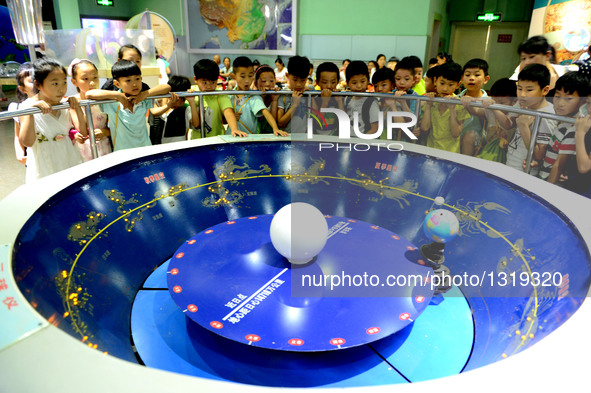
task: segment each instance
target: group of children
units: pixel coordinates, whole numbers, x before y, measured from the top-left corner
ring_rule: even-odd
[[[90,159],[89,132],[94,132],[100,156],[113,151],[159,143],[201,138],[201,125],[207,137],[228,134],[239,137],[262,133],[286,136],[293,132],[307,132],[303,127],[291,127],[295,118],[305,118],[309,110],[331,107],[347,111],[356,131],[368,134],[376,133],[386,111],[418,113],[418,124],[412,129],[415,139],[399,132],[390,137],[395,140],[416,140],[426,146],[501,162],[523,171],[534,127],[534,117],[495,109],[490,105],[497,104],[579,118],[576,125],[541,119],[535,141],[531,173],[579,192],[589,192],[583,181],[591,170],[591,142],[587,133],[590,123],[586,101],[590,83],[584,72],[568,72],[554,81],[546,64],[528,64],[520,68],[516,83],[506,78],[498,80],[488,93],[483,89],[489,79],[487,61],[475,58],[462,66],[450,61],[429,69],[424,79],[422,63],[416,56],[404,57],[393,68],[378,68],[371,77],[367,63],[353,60],[345,69],[347,89],[352,92],[366,93],[370,84],[379,97],[332,95],[339,87],[340,70],[333,62],[324,62],[317,67],[315,81],[320,94],[312,99],[312,109],[301,99],[307,87],[311,63],[306,57],[294,56],[288,60],[286,79],[291,94],[235,95],[218,94],[202,95],[189,99],[181,98],[175,93],[191,91],[210,92],[217,90],[220,68],[212,59],[199,60],[193,67],[195,87],[185,76],[171,76],[169,83],[150,88],[142,82],[140,50],[127,44],[119,53],[119,58],[112,68],[113,81],[98,89],[98,68],[88,60],[75,60],[70,68],[71,81],[79,91],[78,95],[66,98],[67,72],[58,62],[45,58],[22,67],[17,76],[19,92],[26,98],[17,109],[35,106],[43,113],[15,118],[15,145],[18,160],[27,164],[27,182]],[[240,56],[228,67],[239,91],[257,90],[265,93],[277,90],[277,76],[269,65],[256,66],[248,57]],[[78,103],[85,99],[117,101],[92,107],[93,130],[88,130],[86,115]],[[147,114],[163,120],[157,139],[150,138],[146,125]],[[320,134],[336,133],[337,117],[325,112],[324,126],[314,130]],[[429,97],[459,98],[457,104],[411,99],[418,94],[416,90]],[[147,98],[170,93],[170,98],[155,105]],[[555,83],[554,106],[546,99],[551,81]],[[52,106],[68,101],[70,110],[54,111]],[[203,101],[204,115],[200,118],[198,107],[199,98]],[[482,101],[482,106],[470,105],[477,100]]]

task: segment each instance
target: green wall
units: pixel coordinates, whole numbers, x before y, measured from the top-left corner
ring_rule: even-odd
[[[430,0],[372,0],[368,1],[352,0],[299,0],[299,21],[298,26],[300,35],[404,35],[414,36],[427,34],[429,26],[426,16],[430,5]]]

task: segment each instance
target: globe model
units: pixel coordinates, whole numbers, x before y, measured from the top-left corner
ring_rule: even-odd
[[[459,231],[459,222],[456,216],[451,211],[443,209],[437,209],[428,213],[424,220],[423,229],[427,237],[436,242],[441,243],[446,243],[452,240],[456,236]]]

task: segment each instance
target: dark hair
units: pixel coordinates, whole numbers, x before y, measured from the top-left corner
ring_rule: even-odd
[[[430,58],[428,64],[430,65],[437,64],[437,58]]]
[[[141,59],[142,58],[142,54],[140,50],[135,46],[131,44],[126,44],[121,47],[118,52],[118,60],[121,60],[123,57],[124,52],[127,50],[132,50],[136,51],[140,58]]]
[[[186,76],[178,75],[171,75],[168,81],[168,85],[172,86],[171,87],[171,92],[185,92],[189,89],[191,88],[191,81]]]
[[[393,56],[387,61],[390,62],[398,62],[401,60],[395,56]]]
[[[77,70],[78,66],[82,64],[88,64],[93,66],[95,70],[99,71],[98,70],[95,64],[92,62],[86,59],[83,59],[73,65],[72,64],[71,72],[72,78],[76,78]]]
[[[480,69],[484,72],[485,76],[488,76],[488,71],[489,67],[488,63],[484,60],[479,58],[475,58],[470,60],[463,66],[462,73],[463,73],[469,68],[476,68]]]
[[[504,96],[512,97],[516,97],[516,82],[507,78],[501,78],[495,82],[492,86],[490,90],[490,95],[496,97],[506,97]]]
[[[337,82],[339,79],[339,69],[337,65],[331,62],[322,62],[316,69],[316,80],[319,81],[323,72],[329,72],[336,73],[337,77]]]
[[[389,80],[394,86],[395,82],[395,72],[389,68],[385,67],[381,67],[383,68],[378,69],[374,74],[371,81],[374,85],[378,83],[387,80]]]
[[[284,65],[284,63],[281,58],[278,57],[275,61],[275,63],[280,63],[278,64]]]
[[[548,42],[545,37],[539,35],[535,36],[529,38],[521,43],[518,47],[518,54],[524,53],[529,54],[547,54],[550,46]]]
[[[231,61],[232,60],[228,57],[224,57],[223,61],[225,61],[225,59],[227,59]]]
[[[301,78],[307,78],[309,74],[310,70],[310,62],[307,57],[299,56],[296,55],[289,58],[287,68],[289,74]]]
[[[258,81],[262,73],[269,72],[273,73],[275,75],[273,68],[266,64],[264,64],[257,68],[257,69],[255,72],[255,82]]]
[[[255,67],[255,68],[260,66],[260,63],[258,59],[255,59],[253,62],[253,67]]]
[[[48,58],[44,58],[37,60],[32,64],[33,68],[33,79],[36,90],[38,87],[36,86],[42,86],[44,81],[53,70],[58,69],[63,71],[66,76],[67,76],[66,70],[61,63],[54,59]]]
[[[447,62],[439,66],[440,75],[439,76],[454,82],[460,82],[462,78],[463,73],[462,72],[462,67],[458,64],[454,62]]]
[[[219,68],[217,64],[213,60],[209,59],[203,59],[196,62],[193,67],[194,75],[195,79],[205,79],[211,81],[217,81],[219,74]]]
[[[525,67],[521,71],[518,76],[518,81],[524,81],[537,82],[541,89],[546,88],[544,87],[549,86],[551,77],[550,73],[548,69],[545,65],[539,64],[530,64]]]
[[[436,57],[439,58],[447,60],[445,61],[448,62],[453,62],[452,56],[449,54],[445,52],[439,52]]]
[[[432,67],[427,70],[426,75],[427,77],[432,79],[441,76],[441,72],[440,65],[435,65],[437,66]]]
[[[422,62],[419,57],[411,55],[403,58],[402,61],[406,61],[405,60],[409,62],[413,68],[422,68],[423,66]],[[413,72],[414,74],[414,69]]]
[[[30,62],[26,62],[21,64],[18,69],[15,78],[18,86],[25,88],[25,79],[28,77],[33,75],[33,66]],[[28,98],[27,94],[24,93],[17,89],[16,94],[18,102],[22,102]]]
[[[579,97],[587,97],[591,92],[590,83],[589,79],[580,73],[575,71],[571,71],[564,74],[556,81],[555,87],[555,91],[562,90],[566,93],[572,94],[573,93],[578,93]]]
[[[346,64],[344,63],[347,62],[351,63],[351,60],[349,59],[345,59],[342,61],[342,65]]]
[[[385,60],[386,58],[385,54],[378,54],[375,61],[377,62],[381,57],[384,57]]]
[[[345,71],[346,81],[349,82],[351,78],[357,75],[363,75],[367,77],[369,80],[369,71],[367,66],[365,62],[357,60],[350,62]]]
[[[118,80],[119,78],[133,76],[137,75],[141,75],[141,71],[135,62],[128,60],[119,60],[113,65],[111,70],[112,76],[114,80]]]
[[[368,68],[370,64],[373,63],[375,68],[377,68],[378,65],[377,65],[376,61],[371,60],[369,61],[368,62]]]
[[[243,68],[253,67],[253,63],[252,62],[248,57],[244,56],[240,56],[235,58],[232,65],[234,70],[234,72],[236,72],[236,68],[242,67]]]
[[[398,70],[408,70],[414,77],[416,65],[410,57],[406,57],[397,63],[397,64],[394,71],[394,76]]]

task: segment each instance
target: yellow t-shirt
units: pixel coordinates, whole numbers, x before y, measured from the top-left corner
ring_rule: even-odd
[[[426,94],[426,90],[425,83],[424,79],[422,79],[412,88],[417,94],[421,95],[425,95]]]
[[[454,138],[451,133],[451,128],[450,124],[451,112],[447,104],[438,103],[434,103],[431,109],[431,129],[428,135],[426,146],[456,153],[460,153],[460,136]],[[456,118],[461,122],[471,117],[470,116],[469,112],[461,105],[456,105],[452,108],[456,111]]]

